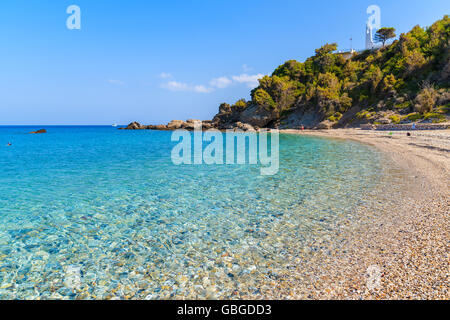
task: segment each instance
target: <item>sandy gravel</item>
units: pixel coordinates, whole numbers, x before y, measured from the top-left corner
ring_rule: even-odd
[[[301,288],[298,284],[290,290],[287,298],[334,299],[450,299],[449,265],[450,241],[450,130],[442,131],[414,131],[409,138],[405,132],[366,131],[353,129],[338,129],[326,131],[313,131],[283,130],[282,133],[302,134],[341,139],[350,139],[373,145],[386,153],[388,160],[395,162],[412,177],[407,183],[402,196],[395,205],[389,204],[382,212],[375,210],[364,212],[370,219],[361,224],[358,231],[353,228],[345,252],[335,256],[326,263],[326,267],[317,267],[316,273],[318,279],[313,288]],[[273,298],[286,298],[286,285],[274,290]]]

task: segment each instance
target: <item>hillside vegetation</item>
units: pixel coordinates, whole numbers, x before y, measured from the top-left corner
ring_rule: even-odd
[[[315,55],[302,62],[291,60],[278,67],[271,76],[266,76],[259,80],[259,86],[252,91],[250,101],[240,100],[232,105],[223,103],[213,121],[216,126],[222,129],[233,127],[239,122],[257,127],[297,128],[303,125],[307,127],[341,127],[356,126],[367,123],[397,123],[417,121],[430,122],[443,122],[449,115],[450,87],[450,51],[449,46],[450,18],[446,16],[426,29],[416,25],[410,32],[403,34],[391,44],[379,49],[356,53],[348,60],[336,52],[337,44],[327,44],[315,51]]]

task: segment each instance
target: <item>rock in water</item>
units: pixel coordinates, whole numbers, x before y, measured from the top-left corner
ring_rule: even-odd
[[[167,130],[167,126],[165,125],[158,125],[154,126],[153,130],[163,130],[161,131]]]
[[[125,129],[126,130],[136,130],[143,129],[142,125],[140,123],[136,122],[133,122],[129,124]]]
[[[44,129],[42,129],[32,132],[29,133],[31,134],[39,134],[46,133],[48,132]]]
[[[133,122],[129,124],[126,128],[118,128],[121,130],[155,130],[166,131],[175,130],[179,129],[194,130],[196,122],[202,123],[205,130],[214,128],[215,126],[211,120],[204,121],[198,120],[190,119],[185,122],[181,120],[173,120],[166,125],[142,125],[137,122]]]
[[[179,128],[183,128],[181,127],[185,125],[185,122],[181,120],[172,120],[167,126],[168,129],[172,130],[181,129]]]

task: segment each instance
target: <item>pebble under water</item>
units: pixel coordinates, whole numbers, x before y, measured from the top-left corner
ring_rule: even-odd
[[[151,299],[267,297],[267,282],[288,276],[290,268],[309,262],[318,253],[332,255],[340,246],[335,237],[346,224],[360,214],[358,208],[379,206],[378,189],[387,180],[382,154],[370,147],[355,142],[291,135],[280,135],[280,170],[275,176],[261,176],[259,165],[173,165],[170,156],[173,145],[170,132],[146,131],[124,131],[109,127],[47,127],[48,134],[32,135],[26,133],[41,128],[21,127],[0,127],[0,299]],[[389,181],[401,180],[401,173],[393,169],[389,173]],[[396,182],[388,186],[394,191]]]

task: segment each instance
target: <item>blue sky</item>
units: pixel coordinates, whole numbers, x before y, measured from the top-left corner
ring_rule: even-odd
[[[211,119],[221,102],[231,102],[247,97],[258,76],[271,73],[277,66],[290,59],[304,60],[313,54],[315,49],[327,42],[337,42],[341,48],[349,48],[351,36],[355,47],[363,49],[367,6],[374,4],[380,6],[382,26],[394,26],[399,32],[406,32],[417,24],[426,26],[450,13],[450,0],[410,1],[363,1],[239,0],[140,1],[136,0],[1,0],[0,5],[0,125],[23,124],[126,124],[135,120],[148,124],[165,123],[172,119]],[[68,30],[66,26],[67,15],[66,10],[69,5],[78,5],[81,9],[81,30]]]

